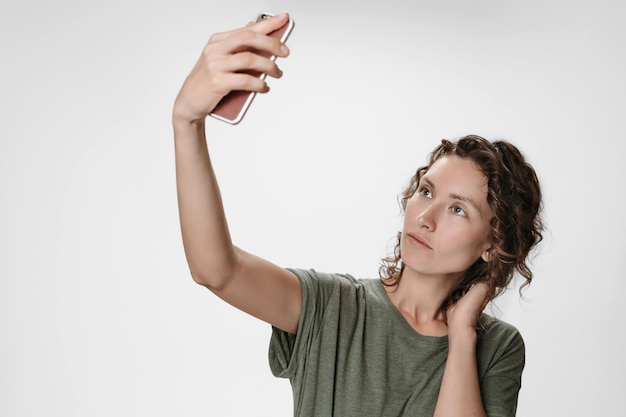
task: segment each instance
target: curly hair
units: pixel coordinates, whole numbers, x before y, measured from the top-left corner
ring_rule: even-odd
[[[417,169],[407,188],[402,192],[400,202],[403,212],[406,208],[408,199],[416,192],[421,178],[437,160],[447,155],[453,155],[471,160],[476,163],[487,179],[488,188],[487,201],[494,214],[491,223],[491,258],[487,262],[480,258],[469,267],[457,285],[443,302],[440,310],[444,315],[449,307],[453,305],[477,282],[488,282],[490,289],[489,300],[492,300],[507,289],[516,271],[525,279],[519,289],[520,293],[532,281],[533,275],[527,263],[527,258],[530,252],[542,239],[543,224],[540,214],[542,207],[541,191],[535,170],[526,161],[520,150],[509,142],[499,140],[491,142],[479,136],[469,134],[455,142],[442,139],[441,144],[430,154],[427,165]],[[405,266],[402,262],[400,244],[402,232],[399,232],[393,254],[382,259],[379,271],[381,280],[386,287],[398,286]]]

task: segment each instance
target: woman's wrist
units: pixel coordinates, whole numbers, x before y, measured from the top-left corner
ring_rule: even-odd
[[[475,346],[477,338],[477,335],[475,327],[465,326],[459,326],[457,327],[450,327],[448,330],[448,337],[450,345],[454,344],[461,345],[468,345]]]
[[[178,114],[174,111],[172,118],[172,124],[175,132],[175,136],[191,134],[196,134],[203,131],[205,124],[205,118],[195,119]]]

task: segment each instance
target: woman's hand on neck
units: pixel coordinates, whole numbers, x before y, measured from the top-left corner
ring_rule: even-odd
[[[447,312],[447,321],[450,332],[475,332],[476,326],[483,311],[489,301],[490,289],[487,283],[477,283],[471,287],[469,291],[461,297],[457,303],[449,308]]]

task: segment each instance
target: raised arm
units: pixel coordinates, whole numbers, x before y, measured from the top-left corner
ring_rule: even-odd
[[[266,51],[278,57],[286,57],[289,52],[285,45],[266,35],[284,25],[288,18],[285,14],[229,32],[213,35],[195,66],[185,81],[174,105],[173,114],[178,202],[181,228],[186,257],[194,281],[206,287],[230,304],[287,332],[296,333],[301,303],[301,290],[297,277],[287,270],[237,248],[231,241],[220,193],[209,155],[205,132],[205,118],[225,95],[234,89],[263,93],[268,91],[265,81],[244,72],[251,70],[262,72],[272,77],[280,77],[282,73],[273,61],[251,51]]]

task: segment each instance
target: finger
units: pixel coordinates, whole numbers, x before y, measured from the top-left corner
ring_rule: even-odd
[[[218,43],[208,44],[204,51],[206,56],[224,56],[234,54],[245,51],[253,51],[258,54],[268,58],[272,56],[281,57],[286,57],[289,53],[288,48],[277,39],[248,30],[231,35]]]
[[[257,33],[265,35],[270,33],[280,28],[286,24],[289,18],[288,13],[283,13],[255,23],[250,21],[244,27],[222,32],[214,33],[210,38],[209,43],[214,42],[218,42],[244,30],[252,30]]]
[[[481,282],[483,283],[478,283],[473,285],[470,289],[467,294],[475,304],[480,305],[480,312],[484,309],[490,300],[490,287],[487,283]]]
[[[278,67],[274,61],[249,51],[245,51],[232,55],[228,56],[222,59],[210,61],[207,65],[209,66],[209,72],[244,72],[255,71],[259,73],[263,73],[274,78],[279,78],[282,76],[282,72]]]
[[[269,36],[261,34],[249,29],[245,29],[232,32],[227,36],[222,38],[222,34],[215,35],[210,39],[203,52],[205,59],[210,60],[216,57],[228,55],[243,51],[248,51],[253,50],[267,57],[273,56],[280,57],[286,57],[289,53],[289,49],[279,40]]]
[[[268,34],[284,26],[288,22],[289,18],[288,13],[282,13],[275,16],[271,17],[267,19],[263,19],[255,24],[252,30],[259,33],[264,34]]]
[[[269,87],[263,79],[253,75],[242,73],[227,73],[223,75],[223,81],[222,86],[228,91],[247,91],[261,93],[269,92]]]

